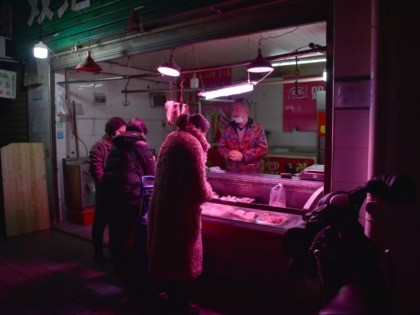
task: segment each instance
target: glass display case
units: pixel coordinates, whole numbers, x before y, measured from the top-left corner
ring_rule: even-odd
[[[212,272],[242,281],[261,285],[282,291],[288,289],[290,282],[288,270],[289,260],[284,255],[281,248],[282,237],[287,230],[302,224],[302,214],[315,207],[322,194],[323,182],[301,180],[297,178],[285,179],[276,176],[263,174],[254,176],[234,174],[214,174],[208,173],[207,178],[213,189],[220,196],[202,205],[202,228],[204,252],[204,272]],[[273,190],[280,183],[285,197],[285,206],[281,207],[270,205],[270,201]]]

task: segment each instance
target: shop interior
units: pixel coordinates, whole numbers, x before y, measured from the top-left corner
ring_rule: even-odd
[[[119,116],[127,120],[137,116],[144,120],[149,130],[147,140],[157,154],[161,143],[174,128],[168,121],[164,103],[171,101],[187,104],[191,113],[199,112],[205,115],[211,123],[211,129],[208,135],[209,142],[214,145],[223,126],[231,119],[230,107],[233,100],[239,96],[251,100],[251,117],[264,126],[269,146],[269,153],[265,159],[261,173],[280,177],[281,173],[299,174],[310,166],[324,165],[325,129],[326,21],[311,24],[295,26],[229,38],[208,41],[104,61],[95,63],[101,68],[100,72],[66,69],[54,73],[56,103],[57,159],[61,174],[66,173],[61,162],[67,159],[86,159],[91,147],[103,135],[105,122],[112,116]],[[200,95],[204,92],[213,91],[222,87],[242,85],[252,83],[252,91],[209,99]],[[257,57],[259,49],[263,58],[271,63],[273,70],[267,73],[252,73],[247,71],[247,65]],[[158,65],[172,60],[179,68],[182,75],[175,77],[160,74],[157,70]],[[61,215],[65,220],[69,201],[64,192],[66,184],[61,177]],[[208,167],[224,167],[223,161],[210,149]],[[94,200],[89,194],[90,183],[87,183],[83,206],[90,206]],[[81,54],[81,63],[85,58]]]

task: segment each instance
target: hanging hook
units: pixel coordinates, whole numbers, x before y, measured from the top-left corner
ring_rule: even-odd
[[[180,99],[179,103],[182,104],[183,102],[183,88],[184,88],[183,84],[185,79],[181,81],[180,86]]]
[[[169,84],[170,96],[170,100],[173,101],[173,88],[172,79]]]
[[[299,93],[298,82],[297,77],[295,81],[294,93],[290,94],[293,96],[299,97],[304,96],[304,93]],[[298,58],[299,57],[295,56],[295,73],[293,73],[297,76],[301,75],[300,74],[300,71],[298,65]]]
[[[129,100],[128,102],[127,95],[127,87],[129,83],[130,79],[128,79],[124,89],[123,91],[125,95],[125,99],[122,104],[125,107],[129,106],[130,102]]]

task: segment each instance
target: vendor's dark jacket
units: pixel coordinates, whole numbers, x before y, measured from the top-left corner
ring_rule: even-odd
[[[124,204],[128,204],[140,207],[142,186],[141,181],[141,177],[147,175],[154,175],[156,166],[155,159],[151,148],[142,134],[134,131],[128,131],[117,136],[113,140],[113,144],[110,150],[103,179],[103,186],[105,197],[109,202],[113,203],[120,202]]]
[[[89,153],[89,159],[90,163],[89,170],[91,175],[95,181],[98,189],[102,181],[103,176],[109,152],[112,145],[112,140],[109,136],[105,135],[98,141],[93,145],[91,150]]]

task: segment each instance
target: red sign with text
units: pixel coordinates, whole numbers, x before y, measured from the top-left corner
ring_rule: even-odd
[[[325,90],[325,81],[299,82],[299,78],[301,80],[306,77],[301,76],[293,83],[283,84],[283,131],[291,131],[295,130],[300,131],[317,131],[317,119],[316,100],[317,92],[321,90]],[[291,78],[285,78],[286,80]]]

